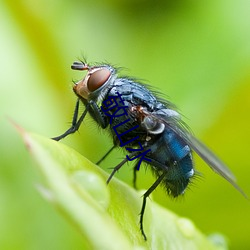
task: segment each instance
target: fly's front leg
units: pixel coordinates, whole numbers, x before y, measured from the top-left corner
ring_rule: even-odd
[[[70,134],[75,133],[79,128],[87,113],[88,111],[91,115],[102,128],[106,128],[108,124],[107,117],[105,117],[103,113],[95,102],[91,100],[91,101],[87,103],[86,108],[78,120],[79,108],[80,102],[79,98],[76,103],[71,127],[64,133],[62,135],[52,138],[54,140],[58,141],[64,138]]]
[[[78,121],[77,118],[78,120],[79,104],[79,98],[76,103],[71,127],[64,133],[62,135],[52,138],[54,140],[58,141],[62,139],[70,134],[75,133],[79,128],[82,122],[88,111],[89,107],[89,105],[86,106],[86,108],[80,117]]]

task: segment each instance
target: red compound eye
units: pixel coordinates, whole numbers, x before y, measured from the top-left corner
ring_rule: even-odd
[[[93,73],[90,75],[88,80],[87,85],[89,91],[92,92],[98,89],[99,88],[107,81],[110,76],[111,72],[107,69],[103,68],[103,69],[98,70]]]

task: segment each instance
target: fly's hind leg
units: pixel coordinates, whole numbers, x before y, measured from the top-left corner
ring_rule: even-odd
[[[144,214],[146,206],[146,200],[148,197],[156,188],[162,181],[164,178],[166,174],[166,172],[163,172],[157,179],[149,189],[144,193],[143,198],[142,206],[140,214],[140,229],[142,234],[144,238],[144,240],[147,240],[146,234],[145,234],[143,226],[143,222]]]

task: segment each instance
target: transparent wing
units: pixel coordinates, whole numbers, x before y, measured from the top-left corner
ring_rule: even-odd
[[[209,149],[201,142],[191,134],[183,123],[177,115],[170,115],[169,111],[166,111],[164,116],[164,110],[157,114],[157,112],[151,113],[150,116],[162,123],[167,127],[174,131],[177,135],[189,145],[191,149],[197,153],[211,168],[213,170],[220,175],[230,183],[244,196],[248,198],[241,188],[237,185],[235,176],[233,174],[225,164]]]

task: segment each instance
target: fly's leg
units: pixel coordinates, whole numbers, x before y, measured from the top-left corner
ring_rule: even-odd
[[[78,119],[79,108],[80,100],[78,99],[76,103],[71,127],[64,133],[61,135],[57,137],[51,138],[54,140],[58,141],[62,139],[70,134],[75,133],[79,128],[87,113],[88,112],[90,113],[97,122],[97,123],[101,125],[102,128],[106,128],[108,124],[107,119],[104,115],[103,113],[95,102],[91,100],[86,106],[86,108],[80,117],[78,121],[77,119]]]
[[[64,138],[70,134],[75,133],[79,128],[83,120],[87,113],[89,108],[88,109],[88,105],[85,110],[80,117],[78,121],[77,118],[78,120],[79,104],[79,98],[76,103],[71,127],[64,133],[62,135],[52,138],[54,140],[58,141]]]
[[[101,158],[96,164],[98,165],[111,153],[116,146],[115,145]]]
[[[147,158],[151,160],[151,164],[154,166],[156,166],[160,168],[164,171],[165,171],[169,168],[166,168],[166,166],[159,162],[149,157]],[[137,175],[138,168],[138,164],[136,163],[133,169],[133,186],[136,190],[137,189],[136,185]]]
[[[109,184],[109,183],[116,172],[129,160],[126,158],[124,160],[115,167],[114,168],[107,181],[107,184]]]
[[[146,200],[148,197],[157,187],[162,181],[166,175],[167,174],[166,167],[165,170],[157,179],[149,189],[144,193],[143,197],[143,201],[141,210],[140,215],[140,229],[142,234],[144,238],[144,240],[147,240],[146,234],[145,234],[143,226],[143,222],[144,214],[146,206]],[[125,159],[114,168],[107,181],[107,184],[110,184],[109,183],[116,172],[128,161],[127,156]],[[137,165],[136,163],[136,165],[134,168],[134,179],[133,181],[135,186],[136,177]],[[131,154],[130,153],[129,158],[131,158],[135,156],[137,152],[135,152]]]
[[[116,172],[128,161],[129,161],[127,158],[126,156],[126,158],[115,167],[114,167],[112,172],[109,177],[107,181],[107,184],[109,184],[109,183]],[[129,155],[129,158],[131,158],[135,156],[137,152],[133,152],[133,153]]]
[[[146,205],[146,201],[147,197],[151,194],[162,181],[165,176],[167,172],[163,172],[163,174],[158,177],[158,178],[148,190],[144,193],[143,197],[143,201],[141,210],[140,215],[140,229],[142,234],[144,238],[144,240],[147,240],[146,234],[145,234],[143,226],[143,219]]]
[[[136,164],[133,169],[133,186],[136,190],[137,189],[136,184],[137,177],[137,173],[138,169],[137,168],[137,164]]]

